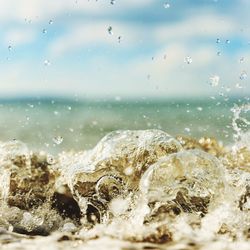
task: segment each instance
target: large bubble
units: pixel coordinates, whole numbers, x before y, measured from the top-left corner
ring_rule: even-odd
[[[192,150],[175,153],[163,158],[149,168],[144,174],[140,182],[140,190],[146,197],[149,203],[159,202],[166,203],[176,203],[180,209],[187,212],[198,211],[206,212],[206,208],[211,201],[222,195],[225,187],[225,183],[223,174],[223,170],[216,158],[200,150],[196,149],[197,150]]]
[[[146,171],[148,167],[154,163],[160,158],[169,154],[177,152],[183,148],[178,141],[163,131],[157,130],[138,130],[134,131],[126,130],[124,131],[116,131],[111,133],[106,136],[98,143],[94,149],[79,157],[80,161],[72,163],[64,167],[63,172],[64,176],[71,177],[71,182],[69,186],[83,196],[92,195],[95,189],[91,183],[95,183],[106,174],[113,176],[124,181],[129,188],[137,188],[138,183],[142,174]]]

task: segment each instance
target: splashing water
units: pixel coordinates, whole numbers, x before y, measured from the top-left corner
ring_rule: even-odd
[[[250,105],[234,106],[232,110],[234,115],[232,125],[235,132],[235,142],[232,146],[224,147],[214,139],[204,137],[198,140],[189,137],[179,136],[175,138],[160,130],[115,131],[105,136],[92,150],[80,152],[63,152],[55,157],[44,152],[36,153],[30,151],[22,142],[14,141],[0,144],[0,172],[1,176],[0,189],[0,219],[1,235],[7,236],[0,239],[0,245],[7,241],[5,237],[9,237],[8,248],[14,249],[16,239],[21,235],[51,235],[46,237],[54,241],[54,249],[67,240],[79,248],[94,238],[104,249],[108,249],[109,243],[114,241],[120,250],[125,245],[152,247],[163,245],[176,250],[180,244],[188,249],[222,249],[226,245],[228,249],[247,249],[250,236],[250,160],[249,139],[245,140],[250,125],[246,115],[249,110]],[[38,245],[42,238],[34,238]]]
[[[231,110],[233,113],[232,125],[234,132],[235,130],[234,138],[238,141],[242,139],[245,135],[246,132],[249,131],[250,122],[247,118],[247,112],[249,115],[250,108],[250,104],[246,104],[241,106],[235,105]]]

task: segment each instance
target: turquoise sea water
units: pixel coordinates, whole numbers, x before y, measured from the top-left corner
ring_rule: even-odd
[[[104,135],[111,131],[121,129],[145,129],[154,128],[161,129],[174,136],[181,134],[194,137],[207,136],[215,137],[225,143],[233,141],[232,117],[233,115],[231,109],[235,104],[240,105],[248,101],[245,99],[232,99],[226,100],[218,98],[208,98],[201,100],[149,100],[145,99],[137,100],[121,100],[117,98],[114,100],[91,100],[85,101],[49,98],[37,98],[33,99],[29,98],[23,99],[0,100],[0,141],[8,141],[14,139],[20,140],[24,142],[32,149],[37,150],[41,149],[52,152],[59,152],[63,150],[80,150],[92,148]],[[59,144],[55,143],[54,137],[62,137],[63,141]]]

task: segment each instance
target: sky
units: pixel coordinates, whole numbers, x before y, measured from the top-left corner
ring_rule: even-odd
[[[155,98],[184,97],[199,97],[215,95],[227,95],[231,96],[240,95],[249,96],[250,90],[250,0],[171,0],[167,1],[155,0],[24,0],[0,0],[0,97],[45,96],[94,98],[98,97],[125,98],[151,97]]]

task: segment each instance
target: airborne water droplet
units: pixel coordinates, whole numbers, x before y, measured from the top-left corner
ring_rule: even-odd
[[[170,8],[170,4],[167,2],[165,3],[163,4],[165,5],[163,5],[165,9],[166,9]]]
[[[9,52],[10,51],[12,50],[12,46],[10,44],[8,47]]]
[[[110,3],[112,5],[116,4],[115,3],[115,0],[111,0]]]
[[[247,78],[247,74],[246,71],[242,71],[239,77],[241,81],[242,80],[243,80]]]
[[[47,30],[45,29],[43,29],[42,33],[45,34],[47,33]]]
[[[45,67],[46,66],[50,66],[51,65],[50,61],[46,59],[44,62]]]
[[[49,23],[50,25],[53,24],[53,20],[50,20]]]
[[[53,138],[53,142],[58,145],[60,145],[63,141],[63,137],[61,136],[56,136]]]
[[[185,57],[184,62],[188,64],[191,64],[192,62],[192,58],[190,56],[186,56],[188,57]]]
[[[220,39],[218,37],[216,40],[216,43],[220,43]]]
[[[110,25],[108,28],[108,32],[111,36],[113,34],[112,27]]]
[[[215,87],[216,86],[219,84],[220,77],[218,75],[214,75],[210,77],[210,82],[211,86]]]
[[[32,104],[27,104],[30,108],[34,108],[34,105]]]
[[[221,52],[219,50],[217,53],[217,56],[221,56]]]
[[[239,61],[241,63],[243,63],[244,59],[244,57],[241,57]]]
[[[243,88],[241,84],[240,83],[236,83],[235,87],[239,89]]]
[[[230,44],[230,40],[228,38],[225,42],[226,44]]]

